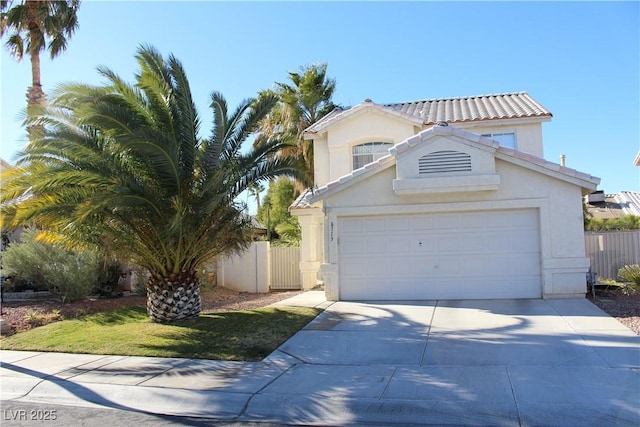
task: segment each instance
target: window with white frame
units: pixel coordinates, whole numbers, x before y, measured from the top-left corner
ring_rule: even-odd
[[[516,147],[516,137],[515,132],[505,132],[503,133],[491,133],[483,134],[480,136],[491,138],[495,140],[502,146],[515,149]]]
[[[370,142],[354,146],[352,150],[353,162],[353,170],[358,169],[388,154],[388,150],[394,145],[392,143],[378,142]]]

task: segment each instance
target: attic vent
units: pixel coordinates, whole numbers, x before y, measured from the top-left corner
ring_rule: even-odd
[[[424,156],[419,159],[419,174],[445,173],[450,172],[471,172],[471,156],[466,153],[454,151],[437,151]]]

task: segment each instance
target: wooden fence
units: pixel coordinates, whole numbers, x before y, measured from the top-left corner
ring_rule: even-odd
[[[629,231],[585,232],[586,254],[591,260],[591,268],[599,277],[615,279],[617,275],[618,270],[625,265],[634,264],[640,264],[640,230],[633,230]]]

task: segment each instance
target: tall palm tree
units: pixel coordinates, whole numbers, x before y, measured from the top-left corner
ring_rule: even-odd
[[[43,136],[30,142],[18,162],[17,174],[5,182],[1,199],[3,209],[2,226],[36,222],[45,228],[42,238],[62,238],[75,244],[100,244],[151,272],[147,284],[147,309],[152,321],[161,322],[196,317],[200,311],[198,266],[221,254],[246,248],[251,239],[250,219],[235,198],[255,183],[281,175],[297,175],[292,160],[273,156],[284,147],[282,141],[273,139],[246,153],[240,151],[243,143],[256,128],[258,123],[277,102],[277,98],[246,99],[231,113],[224,97],[215,91],[212,95],[213,131],[209,139],[198,138],[200,121],[182,65],[173,55],[165,60],[153,47],[140,47],[136,56],[139,66],[135,84],[128,84],[108,68],[98,69],[109,83],[100,87],[72,83],[60,87],[50,106],[31,115],[30,123],[44,126]]]
[[[45,104],[45,95],[41,85],[40,53],[47,48],[52,59],[66,49],[68,40],[78,27],[77,12],[80,4],[79,0],[54,1],[44,0],[23,0],[14,5],[14,0],[0,0],[0,36],[4,37],[7,32],[10,32],[5,44],[12,54],[19,62],[27,52],[31,60],[32,84],[27,90],[27,106],[31,107]],[[33,128],[28,130],[31,136]]]
[[[262,92],[264,96],[278,95],[280,102],[261,123],[261,136],[270,137],[274,135],[279,135],[294,142],[293,147],[280,154],[286,157],[295,157],[299,159],[306,178],[304,184],[313,184],[313,147],[311,142],[303,140],[303,131],[334,109],[336,106],[331,100],[336,87],[336,80],[327,77],[327,63],[322,63],[300,68],[300,73],[288,72],[291,84],[277,82],[275,90]],[[262,142],[261,138],[256,138],[256,146]]]
[[[251,185],[250,185],[248,189],[249,195],[253,196],[255,199],[257,207],[258,212],[259,211],[261,207],[261,194],[265,189],[264,185],[260,183],[255,183]]]

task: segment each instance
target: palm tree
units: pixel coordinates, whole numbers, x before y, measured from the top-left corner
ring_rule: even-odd
[[[41,238],[62,238],[70,244],[97,244],[131,260],[151,272],[147,284],[147,309],[152,321],[161,322],[196,317],[200,312],[198,266],[218,255],[245,248],[251,240],[251,222],[236,198],[254,183],[282,175],[297,175],[292,161],[273,156],[285,146],[281,140],[272,139],[245,154],[240,151],[242,145],[277,102],[277,98],[246,99],[231,113],[224,97],[215,91],[212,95],[213,131],[209,139],[198,138],[200,120],[194,105],[188,81],[180,62],[172,55],[165,60],[153,47],[140,47],[136,56],[139,66],[135,85],[129,84],[107,68],[98,68],[109,83],[102,86],[71,84],[61,86],[49,107],[31,115],[30,123],[44,126],[43,136],[30,142],[18,162],[19,173],[5,182],[1,199],[3,210],[2,226],[36,222],[46,229]]]
[[[265,189],[264,185],[263,185],[259,183],[253,183],[253,184],[249,186],[248,191],[250,195],[254,197],[256,201],[257,209],[259,211],[261,207],[261,194]]]
[[[327,64],[323,63],[300,68],[300,73],[288,72],[291,84],[277,82],[275,91],[266,91],[261,94],[265,96],[279,95],[280,103],[261,123],[261,136],[270,137],[277,134],[295,143],[289,150],[280,154],[286,157],[294,157],[299,159],[305,176],[305,185],[313,184],[314,169],[313,162],[313,147],[312,142],[303,140],[303,131],[316,122],[336,107],[331,100],[336,87],[336,80],[327,77]],[[256,140],[256,145],[260,144],[262,140],[259,136]]]
[[[45,97],[41,82],[40,61],[40,53],[47,48],[52,59],[65,50],[69,39],[78,27],[77,12],[80,4],[79,0],[54,1],[42,0],[24,0],[15,5],[13,0],[0,0],[0,36],[4,37],[5,33],[10,32],[5,44],[13,56],[20,61],[27,52],[31,60],[32,84],[27,91],[27,107],[44,105]],[[30,128],[29,132],[30,136],[34,129]]]

